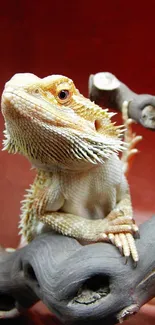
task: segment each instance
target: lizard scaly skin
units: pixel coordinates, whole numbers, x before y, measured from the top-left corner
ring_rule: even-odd
[[[5,121],[5,133],[4,148],[11,153],[20,153],[28,159],[36,169],[37,173],[34,183],[28,191],[22,204],[22,209],[20,225],[22,235],[29,242],[37,235],[45,231],[53,230],[68,236],[74,237],[82,242],[110,241],[119,248],[126,257],[131,255],[137,263],[138,256],[133,235],[138,231],[138,227],[134,224],[129,188],[126,178],[123,172],[123,164],[118,156],[118,152],[124,150],[124,144],[121,139],[122,129],[111,122],[112,114],[107,109],[103,109],[80,94],[71,79],[60,75],[54,75],[41,79],[31,73],[15,74],[6,84],[2,96],[2,111]]]

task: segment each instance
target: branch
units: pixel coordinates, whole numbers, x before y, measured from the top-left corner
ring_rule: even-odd
[[[42,300],[49,309],[56,314],[61,321],[71,324],[85,324],[94,325],[98,324],[111,325],[115,324],[125,316],[138,311],[140,307],[155,295],[155,245],[154,241],[155,225],[155,217],[140,226],[140,231],[141,238],[136,241],[140,257],[137,267],[135,267],[130,259],[125,266],[124,259],[113,245],[105,243],[98,243],[86,246],[82,246],[74,239],[56,234],[48,233],[39,236],[25,247],[9,254],[4,251],[0,253],[0,306],[8,310],[14,307],[19,309],[28,308],[34,304],[38,299]]]
[[[131,90],[123,83],[117,79],[114,75],[110,73],[102,72],[103,73],[98,73],[94,75],[90,75],[89,80],[89,96],[91,100],[106,107],[117,109],[121,111],[122,109],[122,105],[124,101],[129,101],[128,111],[129,117],[136,121],[145,127],[154,130],[155,128],[155,96],[150,95],[146,94],[136,94]]]

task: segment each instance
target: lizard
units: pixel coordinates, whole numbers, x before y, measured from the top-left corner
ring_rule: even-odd
[[[138,227],[135,223],[133,215],[129,185],[123,169],[123,163],[119,156],[119,152],[126,150],[122,136],[124,131],[122,125],[118,126],[112,120],[113,113],[99,106],[81,94],[70,78],[60,75],[52,75],[42,78],[30,73],[17,73],[6,83],[2,94],[1,105],[5,123],[3,149],[14,154],[18,153],[25,156],[36,170],[36,176],[34,182],[28,190],[22,203],[19,226],[21,236],[26,239],[27,243],[34,239],[37,235],[47,231],[54,231],[76,239],[83,244],[98,242],[110,242],[117,247],[127,260],[130,256],[137,263],[139,258],[135,242],[135,238],[138,232]]]

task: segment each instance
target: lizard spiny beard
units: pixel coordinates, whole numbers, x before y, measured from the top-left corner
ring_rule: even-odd
[[[66,128],[61,128],[53,126],[49,126],[46,124],[33,120],[33,123],[29,121],[28,122],[23,118],[18,121],[18,124],[12,126],[12,122],[7,123],[5,132],[6,138],[4,142],[4,149],[5,149],[12,153],[19,152],[28,158],[34,166],[47,170],[51,170],[56,168],[61,169],[77,169],[86,168],[93,164],[103,164],[106,159],[115,151],[119,151],[123,149],[123,144],[121,140],[112,139],[99,134],[93,135],[86,134],[79,131]]]

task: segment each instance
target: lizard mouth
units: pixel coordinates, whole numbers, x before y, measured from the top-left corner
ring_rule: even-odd
[[[101,121],[102,120],[98,120],[98,119],[94,121],[94,127],[97,132],[101,129],[102,126]]]

